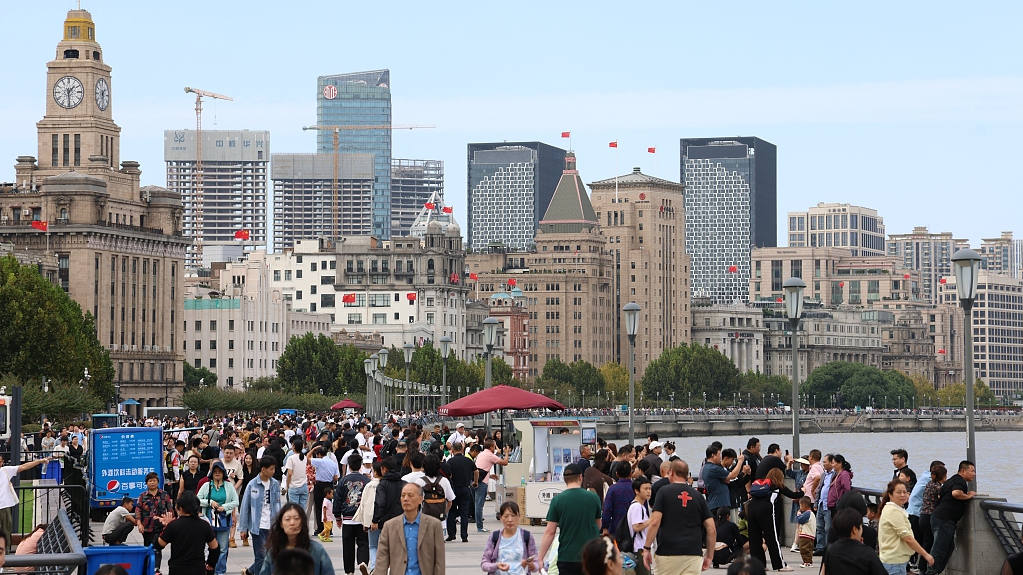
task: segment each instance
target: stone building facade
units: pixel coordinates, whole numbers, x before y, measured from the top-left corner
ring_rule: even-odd
[[[109,350],[121,398],[140,401],[128,411],[140,415],[143,407],[172,405],[183,390],[180,346],[182,341],[184,256],[190,241],[182,236],[182,203],[179,195],[159,186],[141,186],[139,163],[120,159],[120,130],[112,118],[111,67],[106,64],[91,15],[85,10],[70,10],[63,27],[63,38],[57,45],[56,58],[47,64],[46,115],[37,123],[38,155],[18,157],[14,190],[0,194],[0,242],[13,244],[18,251],[55,256],[59,283],[71,297],[96,318],[98,341]]]
[[[693,301],[692,316],[692,342],[715,348],[731,360],[740,372],[764,372],[764,341],[767,329],[763,324],[764,316],[762,310],[746,304],[738,303],[730,305],[712,304],[709,298],[700,298]]]

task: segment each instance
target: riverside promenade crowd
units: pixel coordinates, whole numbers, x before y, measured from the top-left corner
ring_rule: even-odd
[[[523,509],[506,501],[488,521],[483,512],[511,448],[499,430],[470,429],[438,420],[435,415],[392,413],[379,422],[357,413],[324,413],[127,420],[127,424],[165,428],[165,481],[161,486],[155,473],[146,479],[148,490],[135,500],[127,498],[107,518],[101,534],[105,544],[122,544],[135,529],[157,549],[158,572],[166,554],[168,575],[225,574],[230,550],[250,546],[254,558],[241,575],[331,574],[335,573],[439,575],[446,572],[446,547],[473,540],[484,545],[479,572],[503,575],[537,573],[604,575],[632,569],[637,574],[697,573],[713,568],[737,574],[812,569],[831,574],[942,573],[955,550],[954,531],[974,493],[968,486],[977,473],[973,462],[915,462],[919,473],[909,466],[910,455],[898,447],[890,451],[893,476],[881,501],[871,506],[854,485],[853,462],[825,447],[791,455],[778,444],[763,446],[755,436],[736,446],[713,442],[700,454],[678,454],[673,443],[651,434],[635,446],[598,440],[598,450],[580,449],[580,459],[566,466],[563,475],[567,488],[553,498],[542,536],[520,526]],[[56,446],[74,441],[78,458],[86,430],[50,428]],[[328,550],[339,544],[342,564],[335,565]],[[786,537],[786,523],[793,523],[792,536]],[[575,414],[601,415],[599,409]]]

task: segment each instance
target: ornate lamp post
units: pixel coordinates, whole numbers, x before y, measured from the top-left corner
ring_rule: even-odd
[[[791,331],[792,361],[792,407],[793,427],[792,452],[795,456],[801,453],[799,443],[800,426],[799,411],[799,376],[798,345],[798,328],[803,309],[803,298],[806,284],[801,278],[791,277],[784,282],[783,287],[785,294],[785,304]]]
[[[497,343],[498,327],[501,323],[496,318],[488,317],[483,322],[485,354],[486,359],[485,370],[485,389],[490,389],[492,385],[492,360],[493,350]],[[490,413],[485,414],[485,429],[490,430]]]
[[[382,415],[388,411],[388,401],[386,381],[386,368],[389,352],[388,348],[382,348],[377,352],[378,360],[378,369],[381,373],[380,383],[378,384],[374,376],[373,383],[376,389],[375,395],[376,399],[376,411]]]
[[[635,371],[634,367],[635,355],[635,342],[638,329],[638,324],[639,314],[641,307],[634,302],[630,302],[623,307],[623,311],[625,315],[627,335],[630,343],[629,366],[629,441],[630,445],[635,445],[634,424],[634,411]]]
[[[404,410],[407,418],[410,410],[409,384],[410,376],[410,368],[413,354],[415,350],[415,345],[411,343],[407,343],[403,345],[405,365],[405,373],[406,375],[403,387],[404,391]]]
[[[967,449],[967,459],[976,463],[975,425],[974,406],[974,388],[975,384],[972,318],[972,308],[977,296],[979,271],[981,258],[976,251],[968,249],[961,249],[952,256],[952,261],[955,265],[956,286],[961,305],[964,311],[964,381],[966,389]],[[971,490],[976,490],[976,480],[969,485]]]
[[[448,360],[450,352],[452,340],[449,336],[444,336],[440,338],[441,354],[443,362],[442,373],[441,400],[441,405],[447,404],[446,391],[446,376]]]

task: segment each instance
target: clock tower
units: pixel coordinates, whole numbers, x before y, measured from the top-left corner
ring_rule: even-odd
[[[37,124],[39,169],[42,174],[66,172],[70,170],[85,171],[84,167],[106,166],[116,170],[119,160],[119,128],[112,119],[112,95],[111,68],[104,63],[104,54],[96,39],[96,27],[89,12],[81,9],[69,11],[63,27],[63,38],[57,46],[55,59],[47,64],[46,114]]]

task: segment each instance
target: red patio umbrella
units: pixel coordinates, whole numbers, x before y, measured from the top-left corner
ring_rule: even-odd
[[[519,410],[541,408],[546,408],[554,410],[564,410],[565,406],[554,400],[542,395],[511,386],[501,385],[486,389],[441,406],[438,411],[441,416],[453,416],[457,417],[470,416],[506,409]]]
[[[348,408],[357,409],[362,409],[363,406],[349,399],[345,399],[331,406],[331,409],[344,409]]]

